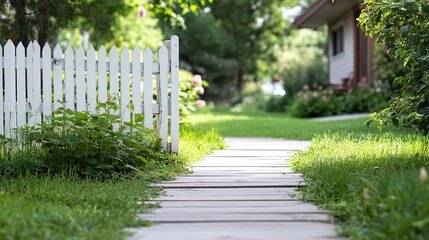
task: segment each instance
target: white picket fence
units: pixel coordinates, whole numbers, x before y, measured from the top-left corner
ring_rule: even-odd
[[[179,85],[178,81],[179,67],[179,40],[177,36],[173,36],[170,40],[164,42],[160,48],[155,63],[152,51],[147,47],[143,53],[136,47],[130,52],[125,46],[118,55],[118,50],[114,46],[109,52],[107,57],[106,49],[102,47],[96,52],[92,46],[85,52],[81,46],[74,52],[70,46],[63,52],[59,44],[52,51],[49,45],[45,44],[42,50],[37,42],[31,42],[26,50],[20,42],[16,48],[10,39],[4,47],[0,46],[0,93],[0,134],[10,137],[13,133],[12,129],[26,125],[33,126],[45,120],[57,109],[63,105],[58,100],[64,103],[64,107],[74,110],[96,112],[96,105],[100,102],[106,102],[111,96],[118,96],[121,108],[120,112],[123,123],[131,120],[130,104],[134,113],[144,113],[144,127],[151,129],[156,128],[163,145],[164,149],[177,153],[179,148]]]

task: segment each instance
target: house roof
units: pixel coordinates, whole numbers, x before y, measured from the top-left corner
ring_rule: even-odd
[[[353,8],[357,4],[362,1],[356,0],[335,0],[333,4],[331,0],[316,0],[316,2],[310,6],[307,10],[295,18],[293,25],[298,28],[317,28],[331,22],[337,18],[344,14],[349,10]]]

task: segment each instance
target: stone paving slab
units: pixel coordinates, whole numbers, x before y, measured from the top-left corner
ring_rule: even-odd
[[[158,224],[147,228],[129,229],[134,234],[127,239],[163,240],[167,239],[182,240],[203,240],[238,239],[244,240],[309,239],[337,239],[335,228],[328,213],[312,204],[299,201],[295,194],[298,188],[305,185],[300,174],[293,173],[288,161],[296,151],[308,148],[310,142],[302,141],[293,141],[277,139],[249,138],[226,138],[227,143],[231,149],[217,151],[192,167],[194,174],[190,175],[181,175],[174,181],[160,183],[155,185],[164,187],[166,194],[147,203],[158,203],[163,207],[155,210],[151,213],[139,215],[138,218],[158,222]]]

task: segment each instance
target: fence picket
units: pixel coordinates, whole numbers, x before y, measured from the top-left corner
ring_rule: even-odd
[[[16,127],[21,127],[25,126],[27,121],[26,116],[26,105],[25,78],[25,50],[23,45],[20,41],[16,49],[16,70],[17,68],[16,75],[17,75],[16,82],[16,102],[17,100],[16,109],[17,123]]]
[[[62,72],[63,56],[61,47],[59,45],[55,45],[53,57],[54,56],[53,62],[54,74],[54,111],[63,105],[59,102],[59,101],[63,102],[62,89],[63,91],[62,78]]]
[[[142,87],[141,83],[141,79],[140,50],[136,46],[133,50],[132,55],[132,93],[133,113],[137,114],[142,112],[141,105],[142,97],[141,93]]]
[[[152,51],[148,48],[146,48],[144,52],[143,63],[143,71],[144,75],[143,79],[144,83],[143,88],[144,94],[143,92],[144,104],[144,112],[145,116],[144,121],[144,127],[148,128],[149,129],[153,129],[153,79],[152,75],[153,57]]]
[[[41,93],[41,69],[40,62],[41,64],[40,57],[40,46],[36,40],[32,44],[32,57],[27,61],[32,62],[33,67],[33,71],[31,73],[31,71],[26,75],[31,76],[33,76],[32,80],[33,82],[33,93],[32,98],[28,97],[29,100],[33,102],[32,106],[31,116],[34,117],[35,123],[41,123],[41,113],[40,109]],[[27,79],[28,82],[31,79]]]
[[[171,80],[171,99],[170,97],[171,103],[170,107],[171,119],[171,151],[177,153],[179,150],[179,123],[180,119],[179,114],[179,40],[177,36],[173,36],[171,39],[170,54],[170,64],[171,72],[170,76]]]
[[[16,126],[16,121],[14,125],[13,123],[15,119],[13,115],[13,111],[12,106],[15,106],[15,101],[13,100],[15,95],[15,65],[14,67],[15,59],[15,47],[10,39],[6,44],[4,49],[5,53],[4,52],[5,58],[5,73],[4,71],[5,77],[5,133],[6,137],[11,137],[12,133],[10,129]]]
[[[109,53],[110,61],[109,65],[110,75],[110,99],[113,100],[112,98],[117,98],[119,93],[118,73],[118,54],[117,50],[115,46],[113,46],[110,51]]]
[[[95,51],[92,45],[91,44],[87,52],[87,91],[88,107],[88,111],[95,113],[96,105],[96,78]]]
[[[75,110],[75,84],[73,66],[73,49],[69,45],[64,53],[65,68],[64,66],[65,78],[65,108],[73,110]]]
[[[30,113],[28,119],[28,123],[30,126],[34,126],[36,121],[36,106],[34,106],[34,82],[35,84],[34,77],[34,64],[33,59],[36,58],[32,55],[36,52],[34,52],[34,47],[32,42],[30,42],[26,49],[27,55],[26,53],[27,59],[27,76],[26,87],[23,89],[26,90],[28,104],[30,109]]]
[[[129,122],[130,120],[130,111],[129,107],[130,101],[130,79],[129,75],[130,71],[129,67],[130,65],[129,57],[129,53],[128,49],[124,47],[121,51],[121,87],[121,102],[120,100],[121,106],[121,116],[122,122]]]
[[[168,136],[168,92],[163,89],[168,89],[168,51],[166,47],[162,45],[159,51],[158,57],[160,69],[158,87],[158,100],[160,113],[159,114],[159,119],[158,123],[159,133],[164,150],[167,150]]]
[[[106,102],[107,98],[107,80],[106,61],[106,50],[103,45],[99,48],[98,55],[98,101],[102,103]]]
[[[52,68],[51,49],[48,43],[45,43],[45,44],[42,51],[42,64],[43,68],[42,72],[43,80],[43,115],[44,121],[48,121],[48,119],[51,115],[52,111],[52,72],[51,70]],[[54,57],[56,54],[54,50],[54,52]],[[54,69],[54,73],[56,71],[55,67]],[[54,82],[54,86],[55,88],[55,84]]]
[[[86,94],[85,83],[85,57],[83,48],[80,45],[76,51],[76,56],[75,60],[76,66],[76,78],[75,82],[76,86],[76,107],[77,111],[85,111],[86,109],[86,99],[85,92]],[[74,92],[74,88],[72,91]]]
[[[2,68],[1,66],[3,66],[3,50],[2,46],[0,46],[0,130],[0,134],[4,134],[4,107],[3,88],[3,67]]]

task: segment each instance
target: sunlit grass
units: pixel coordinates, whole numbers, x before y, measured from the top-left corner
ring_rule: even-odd
[[[361,134],[374,133],[380,132],[375,126],[368,127],[363,123],[369,118],[363,118],[337,121],[321,122],[305,119],[290,118],[284,114],[278,113],[254,112],[232,112],[225,110],[215,110],[193,114],[191,118],[193,127],[203,129],[217,129],[222,136],[241,137],[270,137],[301,140],[311,140],[317,134],[340,131],[357,133]],[[385,127],[383,131],[387,131],[400,132],[392,127]]]
[[[314,138],[310,150],[297,155],[292,163],[293,169],[298,172],[302,172],[306,182],[306,187],[302,189],[302,197],[306,200],[314,201],[333,211],[341,226],[340,233],[359,239],[429,239],[429,233],[429,187],[429,181],[419,179],[419,172],[423,165],[427,167],[429,162],[428,151],[428,139],[424,137],[415,135],[381,134],[370,134],[362,135],[350,133],[324,134]]]

